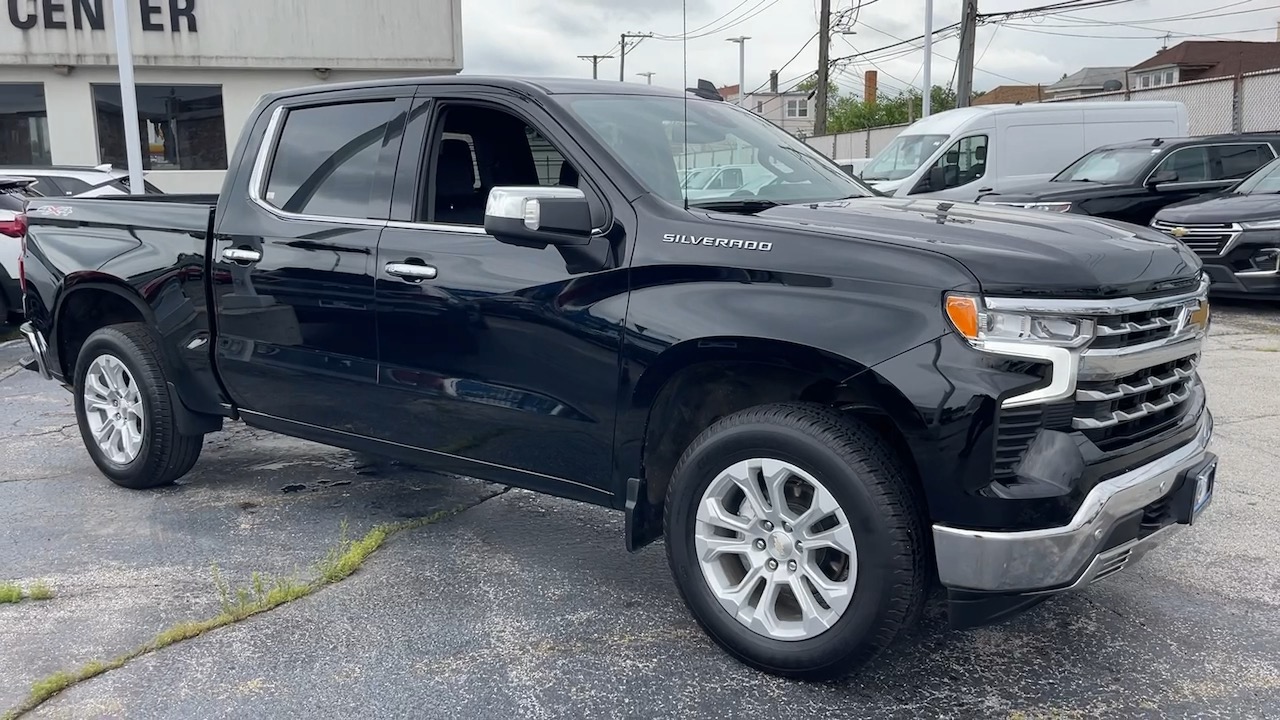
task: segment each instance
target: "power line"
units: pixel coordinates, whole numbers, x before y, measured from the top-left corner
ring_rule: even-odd
[[[1046,35],[1104,40],[1116,40],[1120,39],[1133,40],[1157,40],[1168,36],[1180,38],[1212,38],[1232,40],[1228,35],[1246,34],[1261,32],[1276,32],[1275,26],[1270,27],[1236,31],[1231,31],[1226,34],[1193,34],[1159,31],[1154,35],[1103,35],[1059,32],[1047,30],[1042,30],[1029,26],[1007,23],[1007,27],[1020,31]]]
[[[798,58],[812,41],[819,35],[815,32],[797,51],[794,55],[781,66],[773,72],[780,72]],[[770,81],[766,81],[748,94],[754,94],[764,87],[768,85]]]
[[[1140,23],[1173,22],[1189,21],[1211,19],[1280,9],[1280,4],[1252,9],[1229,12],[1196,11],[1192,13],[1158,18],[1148,18],[1126,21]],[[1109,21],[1092,18],[1087,18],[1063,13],[1055,16],[1071,24],[1043,24],[1047,27],[1065,27],[1106,26],[1115,24],[1115,21]],[[1218,10],[1235,7],[1255,0],[1238,0],[1236,2],[1221,6]]]
[[[700,29],[685,35],[675,36],[670,36],[655,34],[655,39],[666,41],[680,41],[698,39],[723,32],[756,17],[777,4],[780,0],[758,0],[757,4],[753,6],[742,15],[720,26],[704,31]]]
[[[1035,83],[1030,83],[998,73],[975,66],[975,70],[983,72],[987,74],[1021,84],[1027,85]],[[901,41],[901,38],[863,23],[863,26],[873,31]],[[959,62],[954,58],[950,58],[935,51],[934,55],[945,60],[952,62]],[[911,41],[902,41],[906,43]]]

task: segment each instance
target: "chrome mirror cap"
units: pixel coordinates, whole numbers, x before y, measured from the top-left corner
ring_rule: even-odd
[[[485,213],[486,217],[522,221],[529,230],[539,230],[541,213],[539,199],[585,199],[585,194],[578,188],[558,186],[499,186],[491,189],[487,199]]]

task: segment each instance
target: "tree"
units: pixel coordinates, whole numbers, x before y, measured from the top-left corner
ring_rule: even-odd
[[[919,89],[912,88],[893,97],[881,97],[877,103],[871,103],[849,96],[840,97],[829,105],[828,131],[834,133],[907,123],[922,116],[922,95]],[[939,112],[955,108],[957,99],[955,89],[934,85],[931,94],[931,112]],[[984,93],[973,93],[975,98]]]

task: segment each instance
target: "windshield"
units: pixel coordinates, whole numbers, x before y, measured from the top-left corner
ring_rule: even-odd
[[[1240,183],[1234,191],[1235,194],[1249,195],[1280,194],[1280,158],[1263,166]]]
[[[862,180],[871,181],[887,181],[904,179],[911,176],[922,164],[926,162],[939,147],[949,139],[949,135],[899,135],[866,166],[861,173]]]
[[[1083,156],[1053,178],[1053,182],[1129,183],[1136,181],[1138,175],[1155,155],[1159,154],[1160,148],[1119,148],[1095,150]]]
[[[562,96],[561,102],[629,169],[655,194],[674,204],[718,204],[729,200],[785,204],[870,196],[874,193],[841,171],[837,166],[794,137],[752,113],[729,103],[671,97],[619,95]],[[713,181],[698,180],[704,172]]]

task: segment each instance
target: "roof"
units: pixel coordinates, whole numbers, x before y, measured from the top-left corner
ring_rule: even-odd
[[[1036,102],[1041,99],[1041,87],[1034,85],[1000,85],[972,100],[972,105],[1010,104]]]
[[[324,93],[366,88],[397,87],[420,85],[475,86],[504,89],[519,92],[533,92],[549,94],[594,94],[684,97],[696,98],[682,90],[639,83],[587,79],[468,75],[398,77],[339,83],[328,83],[278,91],[263,97],[272,100],[316,93]]]
[[[1203,78],[1230,76],[1240,72],[1250,72],[1280,67],[1280,42],[1257,42],[1226,40],[1210,41],[1185,41],[1160,52],[1129,69],[1130,72],[1166,66],[1176,66],[1184,68],[1204,68]]]
[[[1064,104],[1057,102],[1044,103],[975,105],[965,108],[952,109],[934,114],[917,121],[906,129],[903,134],[917,135],[928,134],[951,134],[971,121],[984,116],[999,113],[1048,113],[1059,112],[1064,109]],[[1166,107],[1180,105],[1175,101],[1131,101],[1122,105],[1112,102],[1074,101],[1069,103],[1071,110],[1087,111],[1092,110],[1105,110],[1111,112],[1118,110],[1134,110],[1140,107]]]
[[[0,167],[0,174],[7,174],[16,172],[28,176],[71,175],[79,174],[100,176],[105,175],[118,176],[127,175],[127,171],[120,168],[105,169],[101,167],[64,165],[34,166],[27,166],[9,165]]]
[[[1091,89],[1095,88],[1101,89],[1108,80],[1117,80],[1124,85],[1126,78],[1126,67],[1085,67],[1046,87],[1045,92],[1050,94],[1076,90]]]
[[[737,96],[740,91],[740,87],[738,84],[734,84],[717,88],[722,97],[727,97],[731,95]]]
[[[1155,145],[1157,138],[1149,138],[1101,146],[1097,149],[1151,148],[1158,147],[1162,148],[1177,147],[1193,144],[1250,141],[1280,144],[1280,134],[1272,133],[1243,133],[1241,134],[1223,134],[1203,136],[1159,138],[1159,145]]]

